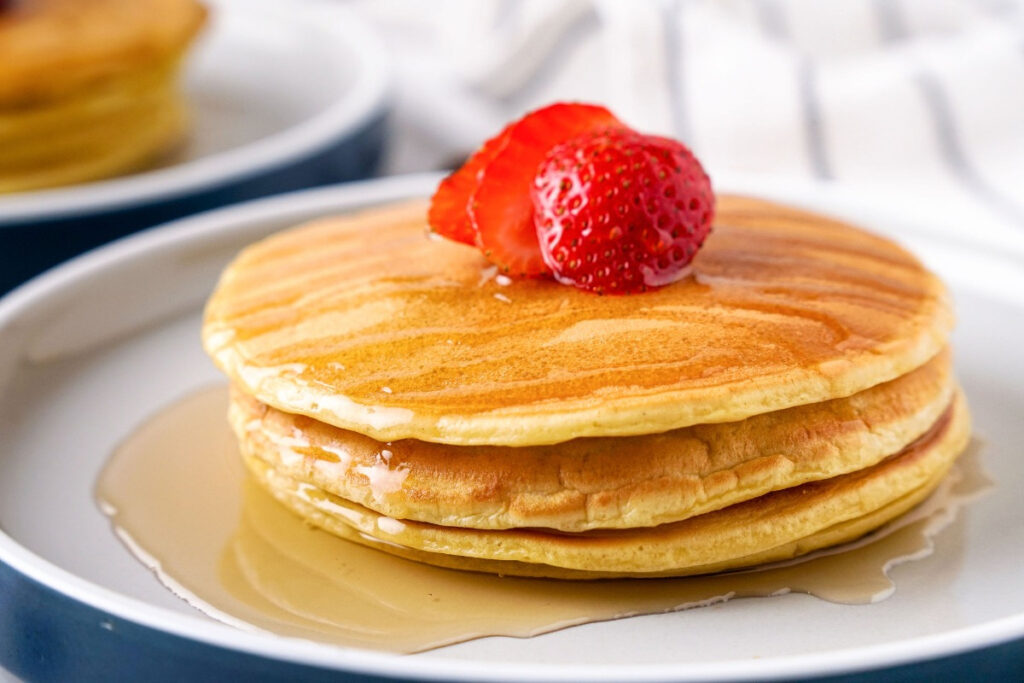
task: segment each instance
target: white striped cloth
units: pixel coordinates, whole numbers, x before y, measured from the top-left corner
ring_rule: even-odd
[[[1024,234],[1024,2],[985,0],[443,0],[427,3],[410,0],[355,0],[349,3],[378,27],[393,52],[399,80],[395,139],[387,170],[392,173],[445,168],[523,112],[557,99],[602,102],[637,129],[676,136],[691,145],[713,176],[738,173],[830,181],[865,195],[865,200],[902,206],[907,213],[954,230],[1017,240]]]

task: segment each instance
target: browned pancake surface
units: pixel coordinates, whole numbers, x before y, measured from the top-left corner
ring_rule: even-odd
[[[502,282],[474,248],[425,238],[425,204],[420,202],[322,221],[276,235],[249,248],[227,269],[207,308],[203,339],[210,354],[242,390],[269,405],[387,441],[408,438],[453,444],[534,445],[585,437],[655,433],[699,423],[732,421],[758,414],[849,395],[907,373],[938,353],[953,322],[943,287],[914,257],[888,240],[820,216],[756,199],[722,196],[713,233],[694,261],[692,277],[653,293],[604,298],[545,280]]]
[[[197,0],[16,0],[8,10],[0,12],[0,106],[29,106],[50,98],[69,96],[75,91],[109,78],[122,79],[124,75],[159,65],[177,56],[198,31],[206,18],[206,11]]]

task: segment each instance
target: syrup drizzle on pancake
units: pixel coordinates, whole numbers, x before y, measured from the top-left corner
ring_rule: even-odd
[[[207,350],[234,381],[263,403],[387,441],[409,438],[452,444],[528,445],[559,442],[579,437],[655,433],[692,424],[725,421],[852,394],[903,374],[924,363],[942,347],[953,320],[943,287],[915,258],[890,241],[821,217],[754,199],[721,196],[715,230],[694,261],[691,278],[658,291],[636,296],[601,297],[540,279],[498,283],[477,251],[460,244],[423,239],[424,206],[420,202],[320,222],[281,233],[249,248],[226,271],[207,308],[204,336]]]

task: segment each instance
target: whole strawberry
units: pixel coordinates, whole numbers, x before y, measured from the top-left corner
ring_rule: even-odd
[[[640,292],[666,285],[681,278],[710,230],[715,206],[710,180],[689,149],[677,141],[619,128],[583,133],[552,148],[539,167],[530,193],[534,206],[534,222],[543,259],[558,281],[597,293],[620,294]]]

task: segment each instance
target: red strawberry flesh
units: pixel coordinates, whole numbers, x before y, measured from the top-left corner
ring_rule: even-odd
[[[533,179],[541,162],[553,147],[566,140],[586,132],[625,128],[604,106],[559,103],[537,110],[510,126],[504,141],[479,173],[478,184],[469,201],[469,216],[476,233],[477,244],[487,258],[505,273],[522,277],[538,277],[551,273],[541,253],[533,223],[534,208],[530,193]]]
[[[594,292],[616,294],[639,292],[663,286],[681,278],[710,230],[714,201],[709,179],[690,151],[680,142],[627,130],[609,130],[582,134],[551,149],[539,169],[530,193],[536,210],[533,218],[543,258],[558,281]]]
[[[507,126],[499,134],[488,140],[457,170],[442,180],[431,199],[428,215],[428,223],[432,232],[471,246],[476,246],[476,231],[469,217],[468,209],[470,197],[478,185],[480,172],[494,157],[498,150],[504,148],[511,126]]]

